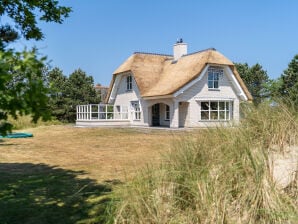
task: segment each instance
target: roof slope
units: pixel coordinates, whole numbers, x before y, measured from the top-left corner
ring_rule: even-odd
[[[129,57],[114,73],[110,88],[110,92],[116,75],[126,72],[131,71],[133,74],[141,95],[143,97],[163,96],[173,94],[185,85],[199,76],[204,68],[207,64],[220,65],[226,65],[230,67],[249,100],[253,100],[251,96],[236,70],[234,64],[220,53],[214,49],[208,49],[206,50],[186,55],[182,57],[178,60],[173,62],[173,56],[142,53],[136,53]]]

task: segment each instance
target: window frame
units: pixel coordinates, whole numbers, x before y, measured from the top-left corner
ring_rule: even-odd
[[[128,75],[126,78],[126,90],[128,91],[132,91],[132,75]]]
[[[165,105],[165,121],[170,121],[170,106],[166,104]]]
[[[141,121],[141,116],[142,110],[141,112],[140,102],[138,101],[131,101],[132,113],[133,120],[139,121],[140,119]]]
[[[200,121],[231,121],[232,119],[233,101],[223,100],[206,100],[204,101],[200,101]]]
[[[224,72],[223,68],[219,67],[209,67],[207,73],[207,81],[208,89],[211,90],[218,90],[219,88],[219,81],[221,77],[222,77]]]

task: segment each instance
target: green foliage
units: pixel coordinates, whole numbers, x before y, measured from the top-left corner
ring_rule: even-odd
[[[257,63],[251,67],[249,67],[247,63],[242,64],[240,63],[235,63],[236,68],[247,87],[254,99],[253,103],[258,104],[266,97],[267,97],[266,92],[267,94],[266,87],[265,89],[267,83],[269,82],[269,78],[266,71],[264,70],[263,69],[261,65]]]
[[[291,62],[289,63],[288,67],[283,73],[280,78],[281,83],[279,87],[279,92],[280,96],[284,98],[284,101],[288,104],[293,104],[297,111],[298,109],[298,55],[295,55]]]
[[[280,96],[279,90],[280,90],[282,84],[282,80],[279,78],[275,80],[270,80],[264,85],[264,89],[265,88],[267,93],[266,95],[271,98],[276,99]]]
[[[58,5],[58,1],[54,0],[33,1],[31,0],[16,0],[12,1],[2,0],[0,3],[0,16],[6,15],[11,18],[15,22],[14,26],[6,24],[0,26],[0,42],[3,47],[5,43],[11,42],[15,40],[19,37],[19,33],[28,40],[31,39],[40,40],[43,38],[43,34],[41,30],[37,25],[37,18],[42,21],[47,22],[63,23],[64,18],[68,17],[70,12],[71,12],[71,8]],[[38,10],[39,12],[38,16],[35,14]]]
[[[18,115],[26,115],[31,114],[33,122],[37,122],[40,117],[41,117],[45,120],[49,118],[50,113],[47,110],[48,97],[47,99],[47,89],[44,85],[42,71],[44,64],[45,58],[38,58],[35,50],[29,51],[17,52],[9,51],[0,51],[0,128],[0,133],[5,134],[5,132],[11,130],[11,126],[7,121],[8,115],[11,115],[15,119],[17,119]]]
[[[100,101],[100,97],[96,93],[94,86],[94,82],[92,76],[88,76],[85,72],[80,69],[75,71],[68,77],[64,76],[61,70],[54,68],[53,70],[49,71],[47,75],[49,84],[51,91],[50,97],[50,101],[49,105],[53,116],[55,116],[58,120],[66,122],[74,122],[76,118],[76,105],[83,104],[98,104]]]
[[[43,39],[43,34],[37,24],[37,17],[40,21],[62,23],[64,18],[68,16],[71,11],[69,7],[58,6],[58,1],[54,0],[33,1],[31,0],[16,0],[12,1],[2,0],[0,3],[0,16],[4,15],[10,17],[14,23],[12,24],[0,24],[0,133],[4,135],[7,131],[11,131],[12,125],[7,120],[10,114],[15,120],[18,115],[28,114],[32,114],[32,121],[36,122],[41,116],[44,120],[49,118],[49,113],[47,110],[47,95],[48,91],[44,84],[42,72],[45,66],[45,57],[39,58],[35,49],[29,51],[25,50],[21,52],[16,52],[11,49],[7,49],[9,43],[14,41],[21,36],[28,40],[32,39],[39,40]]]

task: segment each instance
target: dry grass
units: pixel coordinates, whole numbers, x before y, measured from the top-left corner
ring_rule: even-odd
[[[88,177],[100,181],[118,179],[123,180],[133,175],[137,169],[145,166],[145,164],[159,161],[160,156],[160,152],[168,151],[170,147],[170,143],[173,138],[173,132],[168,131],[144,129],[103,128],[78,128],[71,126],[57,125],[59,126],[45,126],[24,130],[34,134],[34,138],[22,139],[6,139],[0,142],[0,163],[22,163],[45,164],[51,166],[57,166],[61,168],[77,171],[82,170],[86,171]]]
[[[246,109],[245,117],[240,126],[230,129],[225,128],[209,129],[199,133],[195,132],[174,141],[172,149],[163,159],[161,165],[157,168],[143,170],[133,181],[129,182],[115,193],[120,200],[115,200],[114,212],[111,208],[110,223],[124,224],[129,223],[148,223],[152,224],[181,223],[252,223],[297,223],[298,219],[297,194],[297,179],[293,179],[292,184],[289,188],[290,194],[285,190],[278,188],[271,175],[269,157],[271,152],[286,153],[286,147],[296,147],[298,142],[298,124],[294,114],[282,106],[273,108],[265,104],[255,108],[250,104]]]

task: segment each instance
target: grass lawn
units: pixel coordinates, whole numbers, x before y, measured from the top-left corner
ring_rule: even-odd
[[[63,125],[41,127],[25,130],[34,134],[34,138],[22,139],[4,139],[0,141],[0,224],[25,223],[64,223],[101,223],[104,210],[109,200],[109,195],[115,185],[125,181],[133,176],[138,169],[149,163],[158,163],[161,153],[169,150],[174,135],[180,135],[180,133],[159,130],[141,129],[106,128],[77,128]]]

